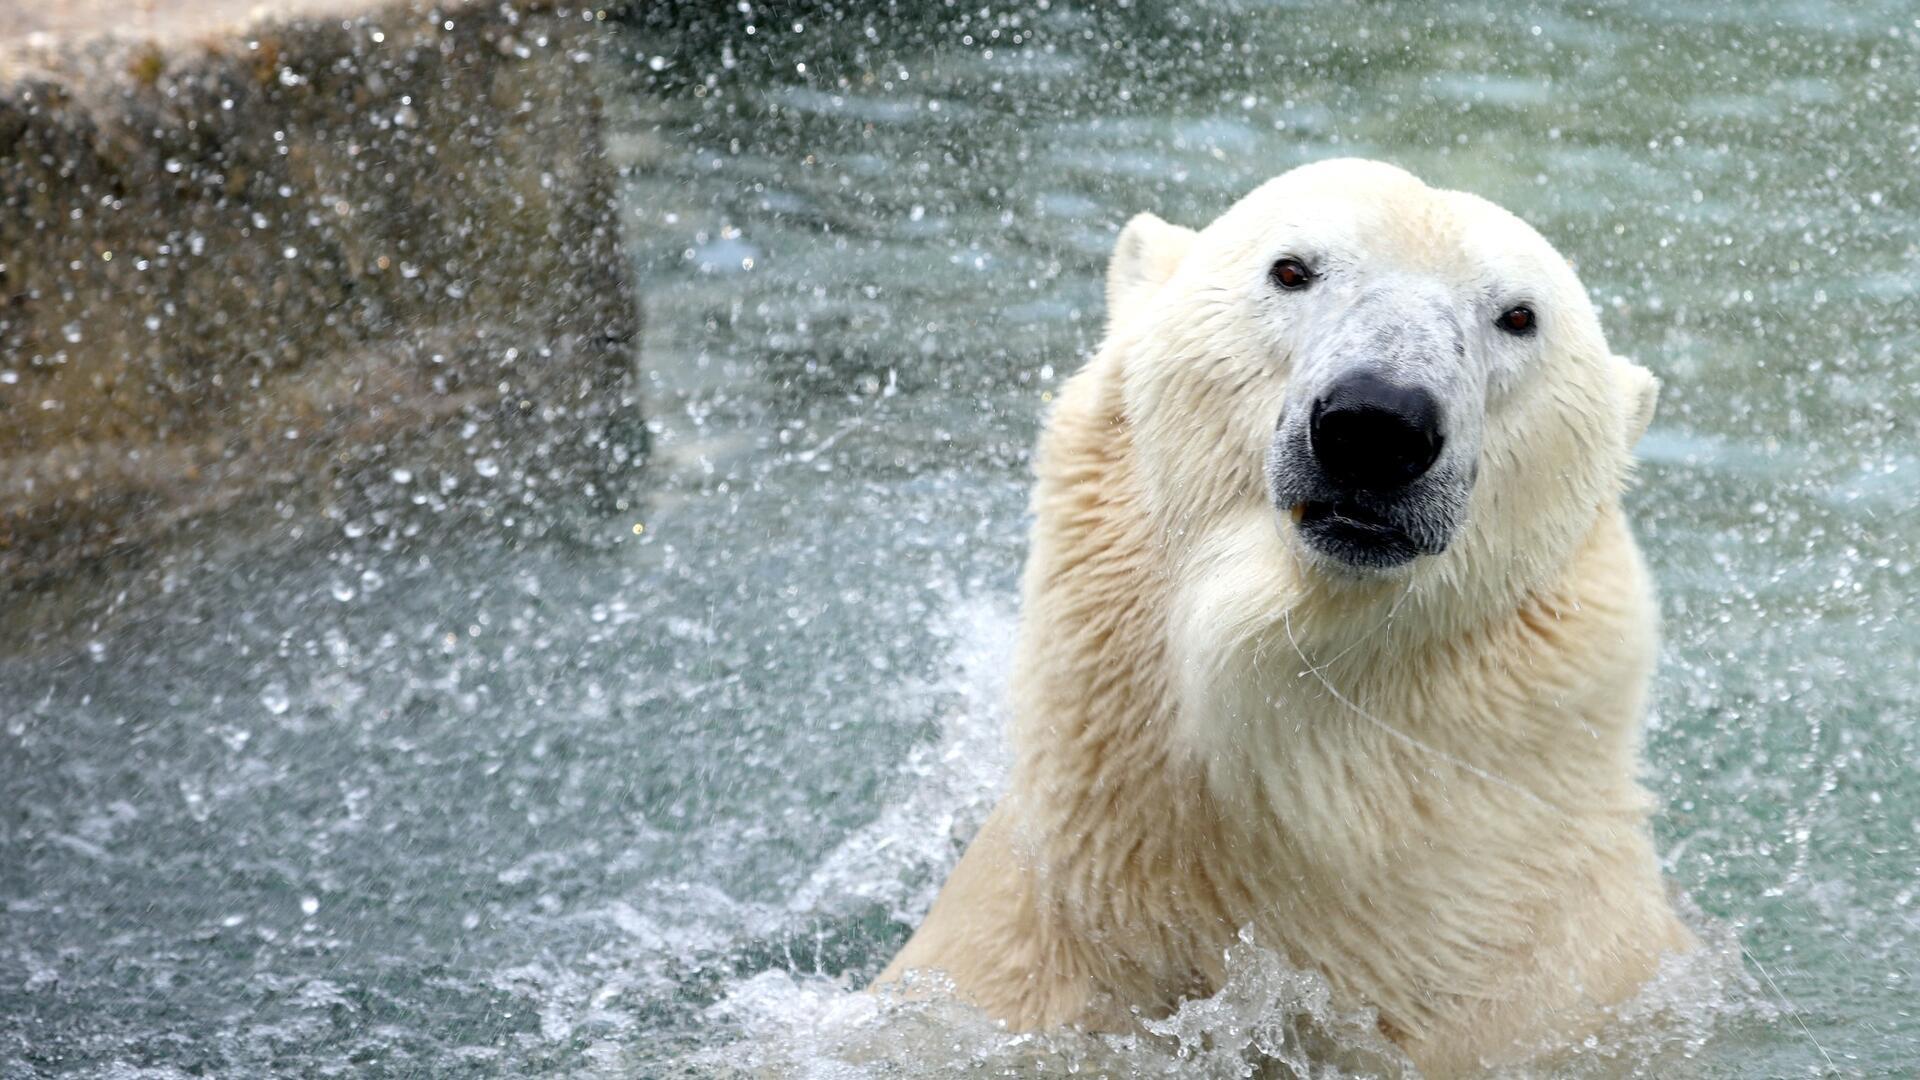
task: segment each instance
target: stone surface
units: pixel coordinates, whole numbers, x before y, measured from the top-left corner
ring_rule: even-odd
[[[82,19],[0,42],[0,393],[0,586],[18,586],[164,534],[179,522],[265,494],[323,490],[382,457],[397,440],[422,440],[452,454],[520,432],[550,455],[572,446],[588,457],[626,464],[637,451],[630,348],[639,327],[618,235],[613,169],[603,151],[598,65],[604,23],[595,10],[556,4],[389,6],[349,13],[328,0],[296,0],[329,9],[205,37],[206,22],[243,6],[157,3],[148,9],[175,32],[87,37]]]
[[[347,15],[368,9],[367,0],[0,0],[0,54],[23,45],[29,51],[69,42],[111,37],[160,43],[184,41],[200,35],[233,33],[262,20],[303,15]]]

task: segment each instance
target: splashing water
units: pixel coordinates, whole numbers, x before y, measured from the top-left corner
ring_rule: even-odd
[[[1015,624],[1013,613],[1002,603],[969,599],[936,624],[936,636],[950,640],[946,678],[939,683],[910,689],[908,698],[923,698],[929,707],[951,698],[941,720],[940,740],[911,749],[895,783],[905,795],[833,849],[788,900],[789,911],[837,913],[861,904],[882,904],[895,921],[914,922],[925,912],[973,833],[985,819],[1004,782],[1008,766],[1004,702]]]

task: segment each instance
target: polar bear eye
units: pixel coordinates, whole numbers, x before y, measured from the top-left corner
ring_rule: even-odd
[[[1291,291],[1301,290],[1311,284],[1314,275],[1301,261],[1291,258],[1284,258],[1274,262],[1269,274],[1271,280],[1280,288]]]
[[[1507,310],[1498,317],[1496,324],[1500,329],[1516,336],[1525,336],[1532,333],[1536,324],[1536,316],[1532,309],[1524,305],[1520,305]]]

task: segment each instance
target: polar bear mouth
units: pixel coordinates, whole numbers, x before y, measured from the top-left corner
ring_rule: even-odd
[[[1462,518],[1476,472],[1472,409],[1448,405],[1443,394],[1415,378],[1389,379],[1361,362],[1335,369],[1324,386],[1299,386],[1277,420],[1265,463],[1271,505],[1291,522],[1301,544],[1324,567],[1349,575],[1398,568],[1421,556],[1442,554]]]
[[[1432,545],[1422,544],[1411,531],[1357,504],[1328,500],[1310,500],[1297,505],[1293,512],[1297,528],[1308,547],[1352,566],[1383,569],[1406,564],[1422,554],[1437,553]]]

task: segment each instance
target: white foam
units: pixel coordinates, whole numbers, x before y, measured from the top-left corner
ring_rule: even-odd
[[[1120,1075],[1133,1077],[1232,1078],[1274,1074],[1273,1063],[1294,1067],[1300,1077],[1397,1076],[1414,1074],[1404,1058],[1378,1032],[1372,1012],[1336,1010],[1324,978],[1292,968],[1272,952],[1243,941],[1228,951],[1226,984],[1213,997],[1183,1003],[1170,1017],[1146,1023],[1147,1032],[1128,1035],[1095,1035],[1063,1030],[1041,1034],[1011,1032],[979,1011],[942,996],[904,998],[855,992],[841,980],[769,970],[742,981],[708,1011],[709,1019],[744,1032],[739,1040],[704,1054],[698,1065],[804,1080],[867,1080],[887,1077]]]

